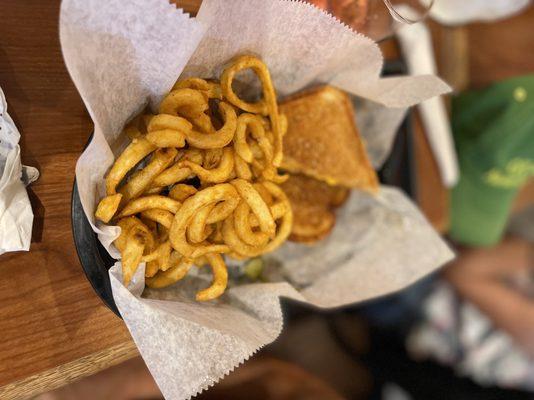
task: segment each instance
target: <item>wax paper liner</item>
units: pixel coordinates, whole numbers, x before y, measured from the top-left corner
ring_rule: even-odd
[[[0,254],[13,251],[29,250],[32,232],[33,214],[29,198],[25,186],[38,177],[39,173],[35,168],[21,166],[20,134],[7,110],[7,102],[3,92],[0,87]],[[23,171],[28,172],[24,177]]]
[[[260,56],[270,68],[275,86],[282,97],[309,86],[328,83],[383,106],[403,108],[448,90],[448,86],[434,76],[379,78],[383,60],[377,45],[313,6],[297,1],[273,0],[204,0],[197,19],[193,19],[163,0],[64,0],[61,7],[60,36],[65,62],[95,124],[93,139],[77,163],[76,173],[81,202],[87,215],[100,239],[113,255],[118,254],[111,244],[119,229],[95,223],[93,215],[98,200],[104,193],[104,175],[128,140],[120,134],[123,125],[148,103],[154,108],[179,76],[216,77],[229,59],[239,54],[250,53]],[[310,301],[321,307],[342,306],[397,290],[435,269],[452,257],[451,252],[407,198],[396,189],[384,188],[377,198],[354,191],[350,200],[339,212],[337,225],[331,237],[311,248],[289,243],[266,260],[280,275],[273,282],[242,285],[233,283],[219,300],[208,303],[194,303],[194,291],[209,284],[210,274],[195,270],[176,286],[165,290],[140,292],[144,286],[143,267],[139,268],[136,278],[128,290],[122,284],[119,262],[110,272],[115,301],[152,374],[165,396],[170,399],[188,398],[218,380],[262,346],[276,338],[282,329],[282,315],[278,296]],[[390,123],[391,131],[377,139],[369,126],[361,133],[376,148],[388,149],[395,133]],[[381,162],[373,157],[374,166]]]

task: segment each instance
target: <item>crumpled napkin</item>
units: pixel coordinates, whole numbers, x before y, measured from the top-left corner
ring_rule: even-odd
[[[22,179],[23,175],[23,167],[21,163],[20,148],[19,144],[20,134],[11,118],[7,112],[7,103],[3,92],[0,87],[0,254],[11,251],[29,250],[32,230],[33,214],[25,186],[38,178],[38,171],[32,167],[25,167],[25,183]]]

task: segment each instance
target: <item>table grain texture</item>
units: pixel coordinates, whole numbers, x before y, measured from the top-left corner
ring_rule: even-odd
[[[0,399],[25,398],[49,390],[123,361],[138,354],[134,344],[122,321],[111,312],[94,293],[79,264],[71,232],[70,201],[76,161],[92,130],[92,123],[63,63],[58,36],[59,0],[2,0],[0,7],[0,82],[8,101],[9,112],[22,134],[21,144],[23,164],[38,167],[41,178],[28,189],[35,217],[30,252],[9,253],[0,256]],[[447,72],[461,80],[469,78],[477,85],[484,85],[496,78],[512,75],[520,71],[533,71],[534,52],[522,54],[512,45],[496,48],[502,30],[477,24],[463,33],[467,41],[459,41],[472,49],[466,65],[468,72],[457,71],[447,63]],[[531,9],[527,14],[499,24],[500,28],[505,27],[507,40],[514,41],[520,39],[524,49],[529,28],[534,21],[534,16]],[[189,12],[195,12],[200,0],[177,1]],[[439,186],[434,167],[433,184]],[[503,62],[498,65],[493,64],[495,57]],[[440,28],[433,28],[439,40]],[[428,157],[422,156],[422,169]],[[444,57],[438,49],[438,59]],[[442,38],[440,43],[450,43]]]

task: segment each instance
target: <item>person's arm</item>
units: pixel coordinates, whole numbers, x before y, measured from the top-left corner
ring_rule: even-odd
[[[530,355],[534,356],[534,301],[510,286],[506,281],[521,274],[525,275],[531,273],[532,265],[532,245],[525,241],[518,239],[508,239],[496,246],[488,249],[474,249],[462,251],[458,259],[444,270],[444,275],[462,296],[474,304],[493,321],[495,325],[505,331],[519,343]]]

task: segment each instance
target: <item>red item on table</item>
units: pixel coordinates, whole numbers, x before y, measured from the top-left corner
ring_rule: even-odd
[[[327,11],[352,28],[357,31],[362,31],[366,23],[368,11],[368,0],[308,0],[308,2],[313,4],[318,7]]]

